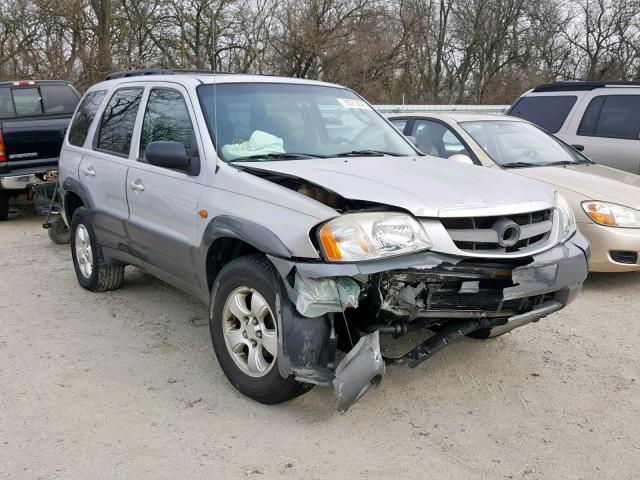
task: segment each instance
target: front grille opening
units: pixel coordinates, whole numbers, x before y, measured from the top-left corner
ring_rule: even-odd
[[[549,238],[552,228],[553,208],[544,210],[504,216],[467,217],[445,218],[440,219],[442,224],[448,232],[457,248],[464,251],[473,252],[504,253],[523,252],[544,244]],[[521,227],[521,238],[514,245],[504,246],[500,244],[496,230],[498,222],[510,221]],[[488,237],[494,237],[495,241],[487,241]],[[544,226],[540,224],[547,222]]]

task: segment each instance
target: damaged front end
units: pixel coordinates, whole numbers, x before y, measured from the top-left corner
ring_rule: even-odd
[[[578,293],[587,274],[588,242],[577,232],[571,239],[540,254],[520,258],[490,259],[461,257],[429,251],[374,261],[349,263],[299,262],[272,256],[268,257],[282,277],[283,293],[278,299],[280,343],[278,363],[282,376],[294,375],[299,381],[334,387],[340,411],[347,409],[382,378],[386,365],[404,364],[414,367],[457,339],[469,335],[485,338],[499,335],[530,322],[537,321],[569,304]],[[426,330],[432,335],[401,356],[383,357],[378,336],[397,338],[416,330]],[[339,351],[347,352],[338,364]]]

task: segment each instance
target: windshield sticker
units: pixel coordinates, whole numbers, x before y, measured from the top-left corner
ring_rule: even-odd
[[[362,100],[358,99],[344,98],[337,98],[338,101],[343,107],[353,109],[358,109],[369,110],[370,108],[368,104]]]

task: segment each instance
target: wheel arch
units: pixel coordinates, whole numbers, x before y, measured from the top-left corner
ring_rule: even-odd
[[[67,224],[70,225],[73,217],[73,214],[77,208],[84,206],[90,210],[93,204],[90,193],[87,190],[81,183],[76,180],[71,178],[66,178],[62,185],[62,197],[65,216],[67,220]]]
[[[260,253],[287,258],[291,258],[291,253],[281,240],[269,229],[256,223],[235,216],[222,215],[211,220],[204,231],[202,243],[206,252],[205,262],[206,268],[205,272],[208,289],[211,290],[214,280],[221,269],[230,261],[241,256],[253,253]]]

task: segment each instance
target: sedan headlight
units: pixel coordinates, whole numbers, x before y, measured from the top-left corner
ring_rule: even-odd
[[[564,196],[557,192],[556,191],[555,201],[555,205],[560,215],[561,241],[563,242],[570,238],[577,230],[576,221],[574,213]]]
[[[344,262],[368,260],[410,253],[431,248],[432,244],[425,230],[417,220],[408,214],[388,212],[373,212],[369,213],[361,213],[345,214],[326,223],[319,229],[319,238],[326,260]]]
[[[589,218],[599,225],[620,227],[623,228],[640,228],[640,211],[632,208],[607,202],[593,201],[586,201],[581,204],[583,209]]]

